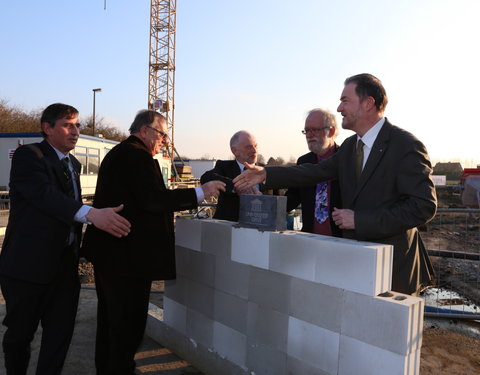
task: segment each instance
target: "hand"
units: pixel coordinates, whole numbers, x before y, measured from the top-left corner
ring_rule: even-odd
[[[205,197],[205,199],[207,199],[211,197],[215,197],[216,199],[220,193],[221,192],[225,192],[225,188],[226,184],[224,182],[217,180],[213,180],[215,181],[210,181],[202,185],[201,186],[202,189]]]
[[[332,213],[332,217],[336,225],[341,229],[355,229],[354,213],[355,212],[349,209],[340,209],[334,208],[333,212]]]
[[[249,194],[258,195],[262,195],[262,194],[257,188],[253,187],[248,189],[243,190],[239,190],[235,189],[235,192],[240,195],[243,194]]]
[[[242,173],[236,177],[233,181],[234,182],[236,191],[243,191],[248,189],[262,182],[266,179],[266,173],[265,168],[259,166],[255,166],[247,163],[244,164],[247,170]]]
[[[91,208],[87,214],[86,219],[98,228],[116,237],[120,238],[129,234],[131,225],[129,221],[117,213],[121,211],[125,206],[122,204],[118,206],[113,208],[109,207],[100,209],[95,208]]]

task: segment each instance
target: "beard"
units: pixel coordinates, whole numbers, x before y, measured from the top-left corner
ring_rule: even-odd
[[[322,155],[330,148],[330,144],[325,139],[323,142],[317,140],[316,142],[312,142],[308,143],[308,147],[310,151],[318,155]]]

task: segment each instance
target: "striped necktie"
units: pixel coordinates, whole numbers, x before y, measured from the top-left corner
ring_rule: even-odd
[[[74,186],[73,185],[74,182],[72,178],[72,173],[70,169],[70,160],[68,156],[67,156],[62,159],[61,159],[63,170],[67,183],[67,189],[68,187],[67,193],[69,197],[75,198]]]

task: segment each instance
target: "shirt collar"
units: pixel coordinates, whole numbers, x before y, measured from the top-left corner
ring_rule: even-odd
[[[382,117],[379,121],[364,134],[362,138],[357,135],[357,142],[360,138],[361,139],[365,146],[366,146],[371,149],[382,127],[385,122],[385,117]]]
[[[56,153],[59,159],[61,160],[66,157],[70,155],[69,154],[65,155],[56,148],[49,143],[49,144],[53,149]]]
[[[237,163],[239,167],[241,172],[243,172],[244,167],[245,168],[244,164],[240,163],[236,158],[235,160]]]

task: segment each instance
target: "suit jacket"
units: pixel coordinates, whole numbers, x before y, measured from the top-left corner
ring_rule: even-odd
[[[214,169],[206,172],[202,175],[200,180],[202,184],[210,181],[217,180],[223,181],[226,185],[226,191],[220,193],[216,209],[213,218],[232,221],[239,221],[239,216],[240,200],[238,194],[234,192],[234,185],[232,180],[239,175],[241,171],[236,160],[218,160],[215,165]],[[265,194],[265,189],[263,184],[260,184],[260,191]]]
[[[343,237],[353,239],[394,245],[392,290],[410,294],[416,292],[423,285],[430,284],[433,276],[433,270],[417,228],[432,219],[436,211],[436,198],[434,186],[431,178],[432,168],[427,152],[423,144],[411,134],[391,124],[386,120],[377,137],[361,175],[358,184],[355,176],[354,163],[357,135],[347,138],[336,153],[330,158],[318,164],[306,164],[285,168],[267,168],[267,184],[274,186],[300,186],[337,178],[340,186],[343,208],[352,209],[355,213],[355,230],[343,230]]]
[[[80,238],[82,224],[74,222],[74,216],[83,203],[68,196],[68,182],[64,173],[62,164],[53,148],[45,141],[35,144],[33,149],[30,145],[20,146],[14,153],[10,175],[10,214],[5,237],[0,256],[0,274],[21,280],[39,283],[48,283],[52,281],[59,270],[63,253],[66,249],[72,225]],[[81,165],[73,156],[69,155],[73,167],[78,175]],[[80,193],[80,186],[77,179],[77,186]]]
[[[287,211],[290,211],[296,208],[300,203],[302,208],[302,231],[305,232],[313,233],[314,227],[314,214],[316,190],[316,185],[310,185],[297,188],[289,188],[286,194],[287,198]],[[341,231],[331,218],[333,207],[341,208],[342,206],[338,180],[334,180],[330,182],[330,200],[329,211],[332,234],[337,237],[341,237]],[[308,163],[312,163],[313,164],[318,162],[317,154],[310,152],[298,158],[297,165]],[[335,143],[335,153],[339,147]]]
[[[133,225],[127,237],[117,238],[92,226],[88,226],[83,240],[82,249],[83,255],[97,267],[113,267],[129,274],[146,280],[169,279],[175,278],[175,247],[173,212],[197,207],[197,197],[194,189],[184,189],[170,190],[166,188],[158,162],[151,155],[141,140],[133,135],[111,149],[102,162],[99,172],[93,206],[99,208],[114,207],[124,203],[124,209],[120,213]]]

